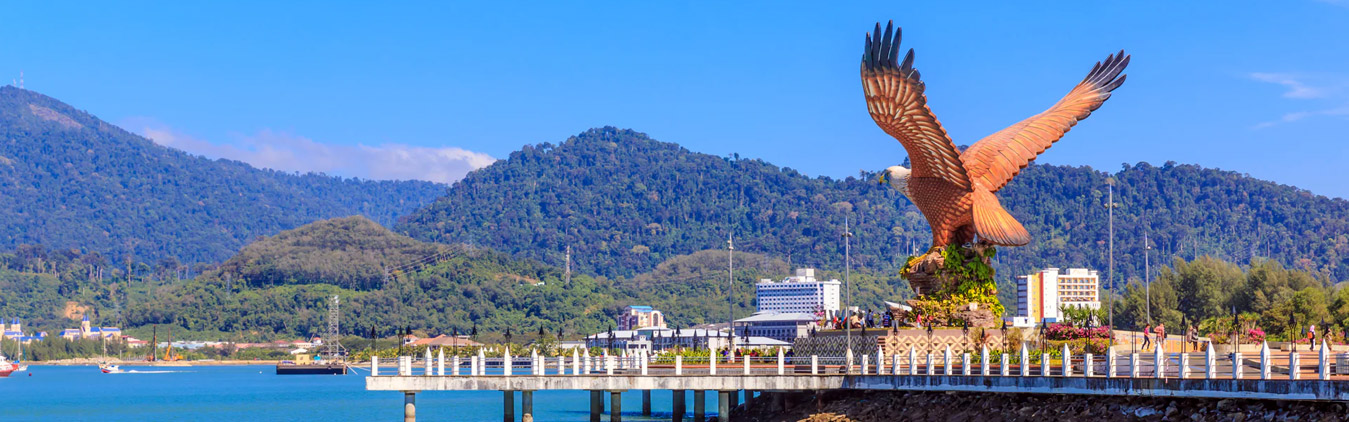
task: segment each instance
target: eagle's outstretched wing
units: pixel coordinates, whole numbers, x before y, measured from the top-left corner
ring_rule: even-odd
[[[1057,141],[1079,121],[1085,119],[1111,96],[1111,92],[1125,81],[1125,75],[1120,74],[1131,58],[1122,50],[1116,55],[1111,55],[1103,62],[1098,62],[1089,74],[1080,83],[1055,105],[1043,112],[982,139],[964,151],[960,157],[972,180],[993,192],[997,192],[1041,153]]]
[[[880,128],[901,142],[909,154],[913,177],[937,177],[967,190],[970,186],[970,182],[955,146],[927,105],[919,72],[912,67],[913,49],[909,50],[902,63],[898,61],[900,31],[890,22],[882,33],[878,22],[874,33],[866,36],[866,49],[862,59],[861,74],[868,111]]]

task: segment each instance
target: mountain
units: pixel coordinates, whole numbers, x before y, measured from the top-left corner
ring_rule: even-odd
[[[12,250],[22,244],[39,244],[52,249],[76,248],[98,252],[114,261],[220,262],[252,239],[329,217],[364,215],[384,225],[444,193],[444,185],[418,181],[371,181],[258,169],[237,161],[208,159],[158,145],[54,99],[32,91],[0,86],[0,199],[0,250]]]
[[[250,243],[219,267],[219,272],[243,283],[258,287],[286,284],[308,284],[325,283],[352,290],[372,290],[382,287],[386,269],[418,262],[445,249],[396,234],[384,227],[362,216],[354,216],[319,221]]]
[[[791,263],[826,269],[842,268],[844,219],[851,220],[853,270],[892,275],[912,249],[921,252],[931,242],[927,226],[918,210],[903,196],[875,182],[871,174],[841,179],[811,177],[758,160],[700,154],[631,130],[595,128],[558,144],[529,145],[491,166],[472,172],[433,203],[399,220],[394,230],[422,240],[467,243],[559,265],[565,261],[564,251],[570,245],[573,268],[615,278],[650,271],[670,257],[724,246],[733,233],[737,250],[759,253]],[[1154,264],[1204,254],[1240,262],[1264,256],[1294,268],[1324,272],[1342,281],[1349,278],[1349,202],[1231,172],[1166,162],[1162,167],[1140,163],[1111,174],[1084,167],[1032,165],[998,194],[1006,208],[1026,226],[1033,238],[1029,247],[1003,248],[994,263],[1002,280],[1048,266],[1107,269],[1107,178],[1116,178],[1115,257],[1119,285],[1129,278],[1143,278],[1143,236],[1149,236]]]

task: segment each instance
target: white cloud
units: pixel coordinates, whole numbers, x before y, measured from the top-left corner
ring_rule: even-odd
[[[1254,129],[1262,129],[1281,124],[1296,122],[1312,117],[1323,116],[1349,116],[1349,78],[1337,75],[1290,73],[1273,73],[1255,72],[1248,76],[1254,80],[1281,85],[1288,89],[1281,96],[1290,99],[1315,102],[1320,106],[1313,109],[1285,113],[1277,120],[1262,122],[1253,126]]]
[[[497,160],[488,155],[455,147],[424,147],[401,144],[363,145],[333,145],[321,143],[302,136],[269,130],[262,130],[252,135],[240,137],[231,143],[215,143],[195,138],[148,119],[131,119],[133,130],[161,145],[212,158],[223,158],[241,161],[257,167],[286,171],[313,172],[377,180],[422,180],[443,183],[451,183],[463,178],[468,172],[491,164]]]
[[[1318,98],[1325,97],[1334,87],[1317,87],[1309,86],[1304,77],[1297,75],[1286,73],[1269,73],[1258,72],[1250,74],[1250,77],[1256,80],[1287,86],[1288,90],[1282,95],[1286,98],[1303,99]]]

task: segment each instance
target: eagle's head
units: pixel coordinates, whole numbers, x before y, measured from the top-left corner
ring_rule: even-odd
[[[886,168],[879,176],[878,181],[881,184],[887,184],[911,199],[910,193],[908,189],[908,183],[911,171],[907,168],[897,165]]]

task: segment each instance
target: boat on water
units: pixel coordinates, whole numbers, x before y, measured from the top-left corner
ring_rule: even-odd
[[[121,373],[122,371],[118,365],[104,363],[99,366],[102,373],[108,374]]]
[[[8,377],[9,375],[17,370],[19,370],[17,365],[8,361],[4,356],[0,356],[0,377]]]

